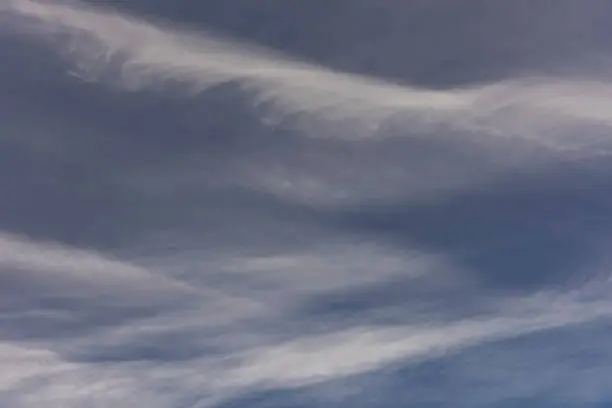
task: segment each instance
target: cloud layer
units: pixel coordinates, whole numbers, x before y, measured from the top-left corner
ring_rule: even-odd
[[[608,245],[612,230],[609,161],[612,91],[605,74],[514,76],[493,82],[475,81],[468,85],[436,90],[377,77],[342,72],[258,45],[170,22],[160,23],[97,4],[11,0],[0,3],[2,59],[9,62],[0,70],[0,108],[10,113],[0,125],[0,363],[8,368],[0,376],[0,403],[22,408],[42,405],[187,407],[320,404],[357,406],[372,397],[380,407],[396,403],[390,392],[404,405],[504,406],[520,398],[546,405],[564,395],[573,405],[603,403],[611,396],[598,382],[609,371],[588,355],[607,356],[607,346],[583,333],[594,331],[605,337],[611,310]],[[572,343],[576,337],[586,346],[576,352],[587,368],[575,368]],[[564,374],[556,379],[542,367],[555,361]],[[450,372],[443,379],[426,371],[436,365]]]

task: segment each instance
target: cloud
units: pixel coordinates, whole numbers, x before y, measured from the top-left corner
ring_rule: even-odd
[[[103,9],[72,2],[43,3],[27,0],[15,0],[6,5],[7,23],[4,30],[27,33],[65,54],[82,79],[114,84],[127,89],[148,90],[164,89],[163,95],[174,94],[175,84],[194,100],[187,110],[193,113],[156,112],[154,117],[123,113],[131,131],[153,139],[156,127],[170,132],[178,128],[186,137],[203,139],[187,156],[166,147],[166,166],[117,163],[122,167],[113,181],[132,191],[161,194],[193,191],[198,186],[229,185],[259,190],[306,205],[343,205],[379,200],[434,200],[480,185],[487,185],[500,176],[544,169],[563,161],[607,160],[610,149],[608,106],[612,93],[605,80],[568,78],[510,78],[497,83],[440,91],[414,88],[363,76],[348,74],[291,59],[271,50],[229,40],[206,32],[191,32],[165,24],[156,24]],[[264,123],[224,124],[223,132],[198,119],[206,112],[206,105],[197,95],[225,84],[242,89]],[[213,155],[205,135],[222,132],[229,143],[248,125],[261,143],[232,142],[241,148],[239,154],[216,148]],[[310,135],[334,140],[300,142],[288,130],[297,128]],[[76,128],[75,133],[98,132],[103,125],[107,133],[125,133],[104,121],[95,129]],[[225,107],[244,120],[238,103]],[[66,130],[74,125],[75,118],[60,123]],[[133,104],[143,104],[147,97],[134,96]],[[360,142],[341,143],[334,135],[342,140],[359,138]],[[195,116],[187,130],[185,115]],[[125,103],[125,112],[132,112],[131,104]]]
[[[8,10],[34,21],[34,31],[51,35],[67,34],[73,41],[67,51],[83,69],[82,75],[95,77],[118,64],[122,83],[132,90],[155,85],[166,80],[187,81],[196,92],[224,83],[236,81],[247,89],[253,89],[260,94],[260,103],[278,102],[278,107],[289,112],[318,112],[333,116],[337,112],[340,118],[347,114],[354,119],[359,114],[388,116],[388,112],[376,112],[378,103],[385,111],[394,106],[435,108],[439,104],[442,108],[462,104],[461,98],[443,93],[415,91],[413,95],[405,92],[398,92],[395,86],[340,74],[277,57],[268,51],[260,50],[202,34],[196,36],[177,31],[171,32],[145,22],[111,13],[82,7],[57,4],[45,4],[26,0],[13,2]]]
[[[200,148],[179,156],[169,146],[165,167],[133,165],[116,176],[116,183],[147,193],[191,191],[198,185],[229,185],[265,191],[276,196],[310,205],[353,204],[371,200],[431,200],[490,182],[501,175],[541,170],[562,161],[582,163],[609,158],[611,119],[608,114],[612,91],[605,79],[549,77],[511,78],[495,83],[441,91],[414,88],[369,77],[343,73],[292,59],[267,49],[222,38],[206,32],[191,32],[165,24],[159,24],[78,3],[43,3],[27,0],[13,0],[4,12],[14,17],[3,29],[28,33],[66,55],[79,76],[88,81],[111,83],[126,89],[148,91],[163,89],[163,96],[175,95],[178,86],[183,99],[193,98],[194,103],[180,113],[163,111],[164,120],[137,115],[132,120],[132,129],[152,138],[156,127],[180,130],[187,137],[201,140]],[[234,141],[247,125],[242,105],[236,102],[225,107],[241,117],[237,124],[225,124],[222,133],[240,149],[240,155],[217,148],[213,156],[204,135],[221,132],[207,121],[198,120],[207,110],[201,94],[224,85],[242,90],[261,123],[247,122],[254,135],[261,139],[260,144]],[[306,143],[296,139],[293,129],[320,139]],[[146,98],[135,97],[133,104],[142,104]],[[111,128],[107,132],[120,132],[124,130]]]
[[[449,91],[432,91],[407,87],[361,76],[339,73],[320,67],[291,60],[271,51],[230,41],[204,33],[191,33],[157,25],[111,12],[86,7],[80,4],[44,3],[28,0],[12,0],[6,10],[20,18],[10,25],[33,33],[42,39],[56,38],[69,45],[59,45],[79,67],[78,74],[92,80],[118,80],[129,89],[157,88],[167,81],[177,81],[187,83],[193,92],[200,92],[223,83],[236,83],[248,93],[253,92],[256,106],[264,105],[267,117],[296,118],[300,127],[315,125],[314,134],[327,134],[347,124],[352,132],[341,131],[342,135],[374,134],[384,121],[398,115],[409,124],[412,132],[442,130],[447,126],[496,136],[525,138],[531,142],[564,152],[581,149],[592,154],[608,153],[608,149],[598,137],[593,139],[558,137],[559,127],[574,123],[594,122],[608,127],[612,123],[606,109],[612,92],[603,80],[523,79],[503,81],[497,84]],[[332,123],[332,127],[320,128],[325,122]]]
[[[157,269],[152,270],[93,251],[69,247],[49,242],[39,242],[6,233],[0,235],[0,280],[2,288],[0,337],[12,340],[34,338],[48,341],[59,335],[77,336],[84,335],[102,328],[111,328],[139,320],[152,318],[191,309],[197,310],[202,321],[219,321],[256,313],[257,305],[246,298],[240,299],[227,293],[203,286],[196,287],[173,277],[169,271]]]
[[[2,387],[8,390],[14,406],[30,406],[43,400],[76,405],[91,402],[129,401],[135,393],[156,402],[157,406],[170,406],[183,398],[200,400],[203,406],[254,389],[274,387],[301,387],[376,370],[387,364],[428,359],[468,347],[543,330],[592,321],[610,316],[609,302],[599,295],[590,300],[581,289],[566,295],[552,293],[497,301],[499,309],[495,314],[459,318],[453,322],[437,323],[434,314],[427,324],[427,312],[420,311],[419,320],[392,325],[364,325],[369,319],[364,315],[360,322],[338,320],[321,332],[316,314],[299,314],[298,306],[318,293],[340,294],[349,287],[375,285],[394,277],[410,281],[435,272],[445,264],[425,256],[394,256],[386,251],[366,246],[345,248],[343,254],[338,249],[301,254],[212,258],[205,253],[177,253],[175,257],[134,258],[138,263],[119,261],[104,254],[3,234],[0,261],[5,286],[21,303],[8,308],[3,296],[2,361],[19,368],[18,375],[2,379]],[[82,319],[88,330],[62,331],[59,324],[51,324],[43,336],[33,334],[31,317],[39,296],[54,297],[69,317]],[[147,313],[131,318],[129,309],[137,304]],[[45,303],[38,312],[53,316],[53,303]],[[213,293],[225,294],[223,301],[203,302]],[[450,282],[434,277],[445,291]],[[9,314],[20,315],[10,324],[5,320]],[[173,384],[181,377],[183,384],[162,386],[162,382]],[[22,271],[20,276],[11,275],[13,267]],[[232,314],[220,307],[233,304]],[[95,318],[115,314],[116,320]],[[162,389],[171,390],[156,400]],[[253,313],[254,305],[266,305]],[[78,301],[65,303],[79,294]]]
[[[439,356],[468,347],[499,340],[522,336],[534,332],[584,323],[606,318],[610,315],[609,301],[577,302],[570,296],[553,296],[537,296],[533,298],[513,299],[510,304],[529,303],[533,305],[527,312],[506,314],[503,310],[499,315],[491,318],[469,319],[439,326],[423,326],[388,328],[358,328],[319,337],[304,338],[256,351],[246,359],[246,363],[236,371],[231,371],[228,382],[263,383],[273,387],[280,385],[304,385],[373,370],[386,363]]]
[[[321,387],[400,365],[407,367],[488,347],[505,347],[505,340],[561,328],[572,330],[585,323],[597,324],[610,316],[609,265],[600,253],[607,249],[607,205],[610,86],[596,79],[516,78],[469,88],[431,91],[335,71],[203,32],[192,32],[76,3],[17,0],[2,3],[2,30],[20,38],[27,33],[68,57],[80,79],[72,78],[9,104],[24,123],[32,132],[25,141],[17,131],[7,137],[6,169],[19,170],[2,192],[14,205],[0,208],[4,219],[27,213],[9,226],[23,235],[0,232],[0,359],[14,375],[0,375],[1,402],[18,408],[51,404],[80,407],[85,405],[214,406],[222,399],[265,389]],[[27,154],[15,146],[41,140],[47,127],[55,129],[54,137],[80,141]],[[84,179],[62,180],[65,190],[49,182],[51,170],[75,172],[67,163],[78,162]],[[84,223],[98,239],[85,242],[77,232],[68,240],[60,233],[71,224],[80,232]],[[75,190],[93,183],[87,217],[77,215],[87,204]],[[221,109],[206,112],[215,97],[230,99]],[[24,219],[38,226],[48,221],[45,240]],[[119,89],[83,85],[81,80],[117,85]],[[113,228],[114,246],[98,238]],[[40,106],[28,100],[50,92]],[[189,109],[189,129],[183,126],[183,109]],[[23,79],[29,88],[37,88],[35,79]],[[43,115],[49,122],[33,125]],[[508,283],[517,277],[519,290]],[[16,78],[20,67],[7,71]]]
[[[162,287],[175,285],[177,289],[188,289],[175,282],[170,282],[143,269],[98,254],[92,251],[79,250],[53,243],[41,244],[22,237],[10,234],[1,234],[0,239],[0,266],[5,270],[19,270],[41,275],[37,277],[53,280],[66,279],[74,282],[78,282],[100,288],[106,285],[112,285],[118,288],[126,285],[131,286],[148,286],[152,283]]]

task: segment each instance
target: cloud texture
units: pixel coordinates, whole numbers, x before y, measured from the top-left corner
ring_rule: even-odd
[[[201,5],[208,28],[186,22],[155,2],[119,4],[94,2],[5,0],[0,5],[0,97],[4,117],[0,124],[0,365],[0,403],[17,408],[47,404],[70,407],[147,405],[153,407],[324,406],[423,406],[510,406],[520,400],[540,406],[605,404],[612,396],[603,384],[610,373],[604,362],[610,350],[603,340],[612,311],[608,247],[610,243],[612,90],[607,73],[607,52],[594,37],[586,41],[601,54],[595,69],[588,58],[567,72],[545,70],[526,56],[521,62],[534,68],[491,74],[450,86],[435,86],[364,64],[341,71],[339,61],[304,51],[289,39],[274,50],[266,40],[218,18],[226,9],[211,2]],[[382,15],[430,16],[444,30],[435,6],[384,1]],[[412,66],[429,67],[427,28],[413,26],[421,41],[411,40]],[[365,50],[351,47],[340,17],[322,25],[334,28],[347,61]],[[362,6],[336,2],[330,10],[343,11],[348,27],[364,17]],[[282,12],[283,5],[262,1],[260,13]],[[576,16],[578,26],[598,13],[590,9]],[[469,66],[477,59],[466,51],[456,57]],[[549,42],[533,37],[545,55]],[[238,10],[260,14],[238,1]]]

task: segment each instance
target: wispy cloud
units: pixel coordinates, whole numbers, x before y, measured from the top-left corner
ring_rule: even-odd
[[[606,230],[586,242],[555,239],[584,232],[563,223],[583,222],[555,204],[574,205],[604,196],[600,181],[608,176],[606,164],[557,168],[574,159],[609,155],[612,89],[607,82],[594,79],[518,78],[462,89],[434,91],[339,72],[205,32],[190,31],[78,3],[13,0],[0,3],[2,30],[31,35],[68,57],[80,79],[144,92],[144,98],[177,82],[186,98],[229,83],[245,93],[267,130],[296,127],[313,138],[280,132],[261,143],[249,143],[215,161],[200,150],[158,161],[99,176],[132,193],[128,213],[142,215],[129,226],[137,231],[121,240],[121,248],[99,250],[0,231],[0,363],[0,402],[16,407],[51,406],[214,406],[225,398],[259,389],[305,387],[371,373],[396,363],[411,364],[521,336],[610,319],[609,263],[590,259],[587,274],[577,273],[572,252],[554,255],[575,273],[593,280],[593,265],[601,266],[603,278],[589,285],[576,280],[548,290],[535,285],[521,291],[497,291],[484,284],[484,275],[538,274],[552,252],[575,248],[576,258],[597,257]],[[456,199],[424,203],[416,199],[433,190],[451,191]],[[375,200],[394,203],[402,211],[379,217],[371,204]],[[59,119],[56,126],[87,138],[87,122],[71,129]],[[512,249],[518,241],[542,249],[536,255]],[[510,248],[511,257],[491,260],[499,247]],[[522,214],[506,218],[509,210],[498,204],[510,197],[508,206]],[[55,156],[81,153],[76,146],[68,153],[56,148]],[[148,137],[158,122],[151,127],[135,127]],[[10,143],[30,142],[14,134]],[[489,181],[488,189],[474,184]]]
[[[187,95],[194,95],[223,84],[232,84],[242,89],[251,99],[265,126],[297,128],[312,136],[370,140],[396,139],[388,148],[375,145],[300,147],[304,153],[299,157],[286,157],[281,146],[263,155],[256,151],[243,153],[238,161],[229,159],[222,164],[227,171],[211,173],[208,156],[181,157],[173,168],[138,171],[120,177],[132,188],[153,190],[187,188],[204,182],[215,183],[222,176],[223,183],[262,189],[279,196],[313,204],[353,203],[372,198],[388,199],[430,197],[486,182],[505,172],[547,166],[550,162],[610,156],[609,129],[612,123],[608,107],[612,102],[612,89],[605,80],[566,78],[512,78],[496,83],[442,91],[432,91],[334,71],[308,63],[296,61],[270,50],[230,40],[204,32],[192,32],[168,25],[152,23],[80,3],[45,3],[28,0],[12,0],[4,10],[12,17],[4,29],[28,33],[64,53],[72,63],[76,74],[89,81],[99,81],[135,90],[160,90],[166,83],[181,84]],[[380,170],[381,159],[390,165]]]
[[[592,304],[569,303],[548,298],[557,309],[540,304],[536,314],[521,316],[503,315],[492,318],[468,320],[437,327],[420,326],[393,328],[359,328],[320,337],[302,339],[257,351],[246,359],[246,363],[235,372],[230,370],[228,382],[264,383],[269,386],[288,385],[304,385],[342,376],[362,373],[392,362],[435,357],[467,347],[504,339],[522,336],[533,332],[587,322],[610,317],[609,302],[596,302]]]
[[[157,88],[167,81],[186,82],[194,93],[225,83],[235,83],[253,95],[255,104],[269,120],[295,117],[300,127],[313,130],[312,135],[334,134],[334,128],[349,126],[350,130],[341,134],[363,135],[375,133],[384,120],[397,115],[409,125],[412,132],[433,128],[439,130],[446,126],[500,136],[517,136],[557,150],[585,149],[592,153],[608,152],[607,147],[599,145],[601,138],[558,137],[560,126],[583,122],[610,126],[612,120],[607,113],[612,91],[604,81],[533,78],[506,81],[499,84],[447,91],[431,91],[393,84],[371,78],[335,72],[318,66],[297,62],[269,50],[235,42],[205,33],[192,33],[154,24],[76,3],[41,3],[30,0],[12,0],[4,10],[26,20],[17,19],[9,25],[30,32],[60,48],[74,61],[77,74],[85,79],[117,81],[129,89]]]
[[[325,334],[312,334],[307,327],[317,317],[294,315],[295,308],[315,293],[341,291],[348,285],[367,285],[388,279],[379,274],[386,272],[409,279],[412,272],[423,273],[436,264],[418,257],[396,258],[360,250],[354,256],[345,254],[343,263],[323,254],[314,255],[255,257],[212,261],[206,256],[199,265],[187,256],[144,260],[139,263],[154,265],[163,276],[154,276],[144,267],[133,266],[93,252],[37,242],[4,234],[1,259],[3,280],[16,267],[25,272],[36,271],[36,276],[20,275],[25,284],[9,286],[14,291],[21,291],[21,306],[15,304],[11,313],[22,317],[14,323],[24,331],[31,322],[27,308],[37,305],[36,299],[29,298],[24,285],[45,286],[33,293],[48,294],[54,284],[61,281],[62,292],[55,294],[58,300],[70,298],[75,291],[81,298],[69,311],[89,326],[88,330],[77,332],[56,342],[53,337],[44,337],[28,346],[10,342],[3,342],[4,363],[16,369],[18,374],[3,378],[1,386],[14,397],[16,406],[29,406],[44,400],[78,405],[87,402],[128,401],[132,393],[144,393],[144,398],[156,399],[161,382],[174,382],[187,375],[190,379],[154,403],[169,407],[183,398],[201,399],[202,406],[243,391],[263,387],[299,387],[371,371],[390,363],[435,357],[467,347],[553,328],[593,321],[610,316],[610,302],[598,296],[591,300],[580,290],[563,295],[553,293],[508,299],[495,314],[464,318],[451,323],[424,323],[425,316],[418,322],[396,325],[341,324],[327,329]],[[231,295],[235,306],[249,298],[253,303],[240,314],[223,313],[219,303],[183,302],[187,296],[200,293],[207,283]],[[96,320],[91,313],[129,315],[129,307],[135,300],[151,313],[138,316],[138,320]],[[200,270],[195,276],[181,275],[187,286],[166,277],[173,275],[179,270]],[[269,305],[255,314],[247,311],[258,303]],[[2,332],[4,338],[27,339],[8,335],[6,324]],[[206,265],[224,273],[215,278]],[[304,319],[297,331],[293,319]],[[170,304],[155,306],[165,296]],[[370,271],[365,265],[369,262],[379,267]],[[283,333],[283,328],[292,326],[291,333]],[[4,306],[3,319],[10,313]],[[58,333],[58,326],[48,334]],[[155,290],[142,291],[152,285]]]

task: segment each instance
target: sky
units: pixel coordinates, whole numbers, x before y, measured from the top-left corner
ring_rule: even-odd
[[[0,407],[55,407],[248,408],[333,407],[604,407],[612,405],[611,332],[612,132],[612,5],[609,1],[293,0],[0,0]]]

